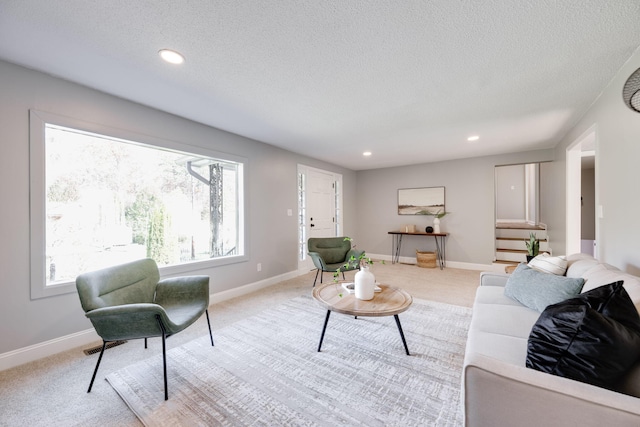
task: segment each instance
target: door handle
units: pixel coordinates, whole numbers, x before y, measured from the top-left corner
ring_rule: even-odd
[[[315,225],[314,224],[310,224],[310,227],[314,227]]]

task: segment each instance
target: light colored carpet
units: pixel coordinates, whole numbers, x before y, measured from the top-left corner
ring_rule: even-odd
[[[321,354],[316,351],[326,311],[308,296],[301,296],[226,327],[215,334],[216,346],[212,348],[207,336],[202,337],[168,351],[169,401],[164,401],[161,355],[157,355],[109,374],[106,378],[146,426],[217,426],[277,425],[282,426],[457,426],[463,423],[460,408],[460,377],[467,330],[471,315],[469,308],[422,300],[418,300],[400,317],[412,356],[406,355],[393,317],[359,318],[334,313],[330,319]]]
[[[103,381],[108,374],[161,353],[161,341],[153,338],[145,350],[142,340],[134,340],[106,351],[91,394],[86,392],[98,355],[87,356],[81,351],[91,345],[70,349],[64,352],[0,372],[0,426],[85,426],[90,425],[126,427],[140,427],[141,423],[109,384]],[[415,298],[441,302],[454,305],[471,307],[478,283],[479,271],[448,268],[442,270],[431,268],[422,268],[405,264],[387,264],[374,263],[372,269],[378,281],[401,287]],[[211,305],[209,310],[214,337],[225,327],[302,295],[310,295],[315,271],[231,300]],[[207,334],[206,320],[204,316],[198,322],[167,341],[168,349],[175,348]],[[213,275],[211,292],[217,292],[221,282]],[[348,272],[347,279],[352,281],[354,272]]]

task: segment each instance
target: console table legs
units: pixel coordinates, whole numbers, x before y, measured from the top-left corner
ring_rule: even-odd
[[[399,261],[400,252],[402,241],[402,234],[397,234],[393,236],[392,245],[392,264],[398,263]]]
[[[445,238],[448,234],[445,233],[441,234],[410,233],[409,233],[397,232],[388,232],[393,235],[392,240],[392,264],[399,263],[403,235],[434,236],[436,247],[435,251],[437,263],[440,269],[444,269],[446,256],[445,251]]]
[[[441,270],[444,268],[445,262],[445,242],[444,237],[440,236],[440,239],[438,239],[438,236],[433,236],[435,237],[436,247],[436,255],[438,264]]]

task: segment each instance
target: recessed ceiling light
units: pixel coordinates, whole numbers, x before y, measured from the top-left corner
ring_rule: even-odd
[[[164,61],[174,64],[182,64],[185,60],[184,56],[177,52],[172,50],[166,49],[162,49],[158,52]]]
[[[363,156],[371,156],[372,154],[372,152],[370,151],[365,151],[364,153],[363,151]]]
[[[471,142],[476,141],[479,139],[479,136],[475,135],[473,136],[471,136],[466,139]]]

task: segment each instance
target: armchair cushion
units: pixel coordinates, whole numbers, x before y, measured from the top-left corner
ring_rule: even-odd
[[[176,333],[194,323],[207,308],[209,304],[209,276],[187,276],[165,279],[159,282],[156,288],[155,303],[160,305],[165,310],[168,323],[166,323],[168,330],[170,334]]]
[[[161,306],[151,303],[136,303],[100,308],[90,311],[85,314],[91,321],[98,334],[104,341],[128,340],[149,337],[161,336],[162,331],[158,324],[157,317],[158,314],[164,321],[168,320],[165,311]]]
[[[120,265],[111,267],[78,276],[76,286],[80,297],[82,308],[87,312],[98,308],[131,303],[153,303],[156,285],[159,279],[159,273],[156,263],[151,259],[143,259]]]
[[[308,243],[308,251],[317,253],[321,257],[325,264],[329,264],[344,263],[347,259],[347,254],[351,248],[351,242],[343,237],[333,237],[329,238],[309,238]]]
[[[196,321],[209,306],[209,276],[193,276],[170,278],[159,281],[159,273],[156,262],[150,258],[132,262],[83,274],[77,277],[76,284],[82,306],[97,332],[105,341],[162,336],[162,330],[157,322],[159,317],[168,336],[174,334],[184,329]]]

